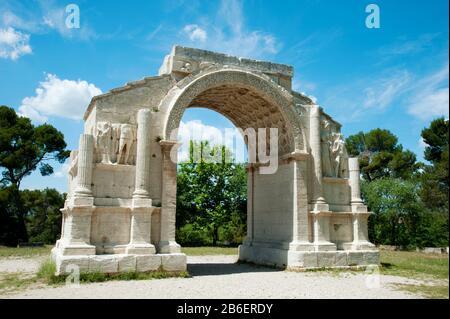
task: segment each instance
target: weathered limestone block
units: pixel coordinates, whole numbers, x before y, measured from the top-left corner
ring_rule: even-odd
[[[364,253],[364,260],[365,264],[370,265],[379,265],[380,255],[379,251],[368,251]]]
[[[131,272],[136,271],[136,256],[132,255],[126,255],[124,256],[120,256],[118,259],[118,271],[121,272]]]
[[[166,271],[185,271],[187,267],[186,266],[186,255],[184,254],[175,253],[171,254],[161,254],[162,262],[162,269]]]
[[[56,273],[59,275],[60,274],[68,274],[76,272],[82,273],[83,272],[88,272],[89,270],[89,259],[85,257],[81,256],[72,256],[68,257],[64,256],[57,256],[54,261],[55,261],[57,269]]]
[[[365,265],[366,263],[366,261],[364,259],[364,254],[363,252],[353,251],[349,251],[347,256],[348,260],[348,265],[350,266],[361,265]]]
[[[142,272],[155,271],[161,268],[162,264],[162,260],[161,255],[136,255],[136,269],[138,272]]]
[[[317,265],[319,268],[324,267],[332,267],[336,265],[336,252],[321,252],[317,253]]]
[[[348,263],[347,257],[347,252],[342,251],[338,251],[337,250],[335,259],[335,263],[334,265],[339,267],[342,266],[346,266],[350,265]]]
[[[109,255],[97,255],[99,256],[94,256],[90,257],[89,262],[89,271],[91,272],[95,272],[114,273],[118,272],[118,265],[119,257],[112,257]]]

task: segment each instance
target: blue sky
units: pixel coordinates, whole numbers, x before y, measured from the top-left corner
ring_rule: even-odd
[[[275,1],[261,0],[239,1],[235,0],[209,1],[188,0],[159,1],[16,1],[0,0],[0,103],[16,108],[17,112],[31,117],[36,124],[47,121],[64,133],[69,149],[76,149],[79,134],[83,131],[82,114],[92,96],[146,76],[156,75],[163,58],[174,44],[203,48],[241,56],[289,64],[295,67],[294,88],[316,98],[325,111],[343,124],[343,132],[345,136],[377,127],[389,129],[398,136],[404,147],[412,150],[422,159],[423,146],[420,141],[420,131],[434,118],[441,115],[448,117],[448,0],[425,1],[335,0]],[[55,187],[62,191],[66,190],[65,166],[56,165],[54,176],[42,177],[37,173],[26,178],[22,185],[26,188]],[[182,122],[200,121],[207,129],[231,127],[231,123],[214,112],[194,108],[185,114]],[[380,29],[370,29],[365,26],[366,6],[372,2],[380,7]],[[80,12],[80,28],[68,29],[65,25],[65,7],[71,3],[78,5]]]

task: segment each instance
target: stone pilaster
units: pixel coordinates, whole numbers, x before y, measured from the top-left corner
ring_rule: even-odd
[[[289,245],[289,250],[300,251],[310,251],[314,250],[314,246],[309,240],[309,234],[310,230],[308,212],[308,195],[307,188],[308,184],[307,163],[310,154],[303,152],[297,151],[282,157],[282,160],[287,160],[288,164],[293,165],[294,196],[293,201],[293,236],[292,241]]]
[[[162,186],[161,209],[161,232],[159,246],[159,253],[176,253],[180,252],[180,246],[176,243],[175,236],[176,206],[176,180],[177,166],[176,151],[173,147],[179,147],[177,141],[172,141],[162,140],[160,142],[162,153]],[[174,154],[171,156],[172,149]]]
[[[151,115],[151,111],[148,109],[140,109],[137,114],[137,139],[136,162],[135,185],[135,189],[133,194],[133,198],[142,198],[146,199],[149,198],[150,176],[150,161],[151,157],[150,146],[150,135]]]
[[[61,255],[69,256],[70,255],[95,255],[96,250],[94,246],[90,244],[91,226],[91,218],[93,210],[93,206],[69,206],[62,209],[63,216],[64,214],[63,234],[58,242],[57,248],[60,252]]]
[[[314,228],[313,235],[314,240],[313,242],[315,251],[334,251],[338,248],[335,244],[330,242],[330,217],[332,213],[331,211],[312,211],[313,221],[313,230]]]
[[[313,184],[313,195],[312,202],[314,205],[314,211],[328,211],[329,207],[324,198],[323,193],[323,184],[322,177],[323,179],[321,153],[320,119],[320,115],[321,111],[319,106],[313,106],[310,111],[310,142],[311,153],[313,160],[314,169]]]
[[[247,234],[245,239],[244,244],[251,247],[254,237],[254,212],[253,208],[254,202],[253,204],[254,196],[254,176],[255,170],[254,165],[250,163],[247,167]]]
[[[126,246],[126,254],[154,254],[156,250],[153,244],[151,244],[151,220],[153,208],[148,206],[148,204],[144,206],[136,206],[142,203],[140,199],[138,202],[134,201],[131,213],[130,243]]]

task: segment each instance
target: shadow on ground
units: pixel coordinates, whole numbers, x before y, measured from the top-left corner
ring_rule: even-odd
[[[198,276],[221,275],[225,275],[241,273],[247,273],[256,272],[254,273],[263,272],[275,272],[282,271],[282,269],[279,269],[251,264],[245,263],[188,263],[187,267],[189,272],[193,277]]]

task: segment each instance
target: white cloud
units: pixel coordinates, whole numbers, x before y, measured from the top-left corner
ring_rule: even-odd
[[[80,13],[80,28],[69,28],[66,24],[66,19],[70,17],[65,5],[58,5],[51,1],[38,1],[38,7],[32,10],[26,6],[16,2],[13,6],[0,3],[0,27],[11,27],[15,29],[22,30],[32,34],[39,34],[48,33],[52,31],[59,33],[62,37],[85,40],[99,37],[90,26],[82,10]]]
[[[1,16],[1,17],[0,21],[2,25],[8,27],[12,27],[16,29],[19,29],[24,30],[28,32],[36,32],[39,30],[39,26],[37,22],[34,18],[30,17],[25,18],[21,17],[20,17],[9,10],[5,10]]]
[[[186,25],[183,29],[183,30],[187,35],[191,41],[196,41],[205,42],[207,38],[207,32],[195,24],[189,24],[191,25]]]
[[[93,84],[80,80],[75,81],[65,79],[63,80],[52,74],[47,74],[45,80],[39,83],[35,96],[26,97],[22,100],[22,104],[19,108],[19,114],[28,117],[37,122],[45,122],[49,116],[54,116],[78,120],[82,118],[85,110],[93,96],[103,93]]]
[[[187,45],[193,45],[205,49],[222,52],[232,55],[257,58],[262,58],[269,54],[275,54],[278,52],[280,45],[277,39],[272,35],[258,30],[250,31],[246,29],[241,0],[222,0],[217,15],[212,22],[208,18],[200,17],[199,20],[204,22],[200,28],[198,24],[191,24],[184,26],[181,33],[186,38],[180,40]]]
[[[97,37],[97,35],[91,28],[87,23],[82,11],[80,13],[80,28],[69,28],[66,24],[66,20],[68,16],[65,6],[58,7],[50,3],[42,3],[42,11],[46,13],[43,17],[42,24],[46,27],[59,33],[62,37],[69,38],[76,38],[84,40],[88,40]]]
[[[55,170],[54,176],[58,178],[63,178],[67,177],[69,171],[70,165],[69,160],[65,162],[64,162],[56,172]]]
[[[8,27],[4,29],[0,29],[0,58],[16,60],[21,56],[32,53],[32,49],[29,44],[29,40],[30,36],[19,31],[16,31],[13,27]]]
[[[421,80],[417,82],[412,91],[413,93],[409,100],[408,111],[410,114],[422,120],[428,120],[438,116],[449,116],[449,66],[447,62],[443,67],[434,73],[425,77]]]
[[[437,38],[439,34],[435,33],[436,34],[422,34],[418,36],[418,38],[410,40],[406,39],[401,39],[396,43],[386,46],[382,47],[378,50],[378,54],[385,56],[399,56],[409,54],[414,54],[422,51],[428,48],[432,47],[433,41]]]
[[[382,78],[376,81],[369,86],[364,89],[365,99],[363,104],[365,108],[369,108],[384,109],[391,104],[394,99],[399,96],[411,81],[411,75],[405,70],[396,72],[392,75],[386,78]]]

